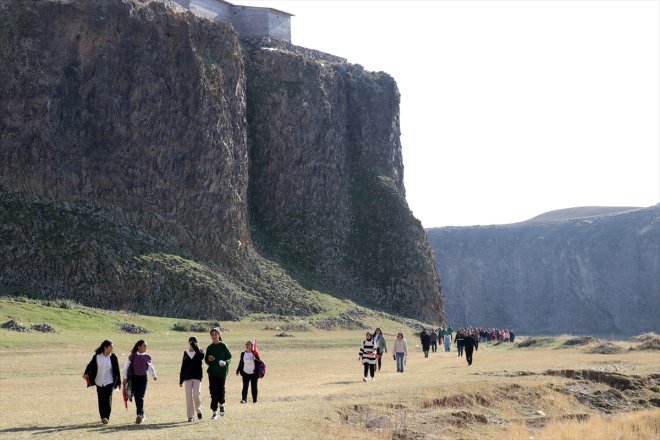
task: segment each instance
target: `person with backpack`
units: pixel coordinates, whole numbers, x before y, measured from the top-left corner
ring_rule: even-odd
[[[197,338],[193,336],[189,338],[189,348],[184,352],[180,372],[180,387],[185,387],[186,402],[188,421],[193,423],[195,412],[199,421],[203,418],[201,403],[201,383],[203,374],[202,369],[202,362],[204,358],[204,352],[199,348]]]
[[[225,384],[232,356],[228,348],[222,340],[219,328],[212,328],[210,332],[212,343],[207,347],[205,359],[205,363],[208,365],[207,372],[209,380],[209,389],[211,397],[211,403],[210,408],[212,411],[212,420],[218,419],[218,404],[219,406],[219,416],[225,416]]]
[[[118,389],[121,384],[121,378],[117,356],[113,352],[114,347],[112,341],[108,340],[104,340],[96,350],[92,358],[86,367],[83,376],[87,383],[87,387],[96,386],[99,413],[102,424],[107,424],[110,418],[112,403],[112,395],[113,389]]]
[[[123,372],[125,377],[124,382],[125,386],[130,379],[132,393],[135,398],[136,408],[136,424],[142,423],[146,418],[144,414],[144,400],[146,393],[148,381],[147,373],[150,373],[155,381],[157,380],[156,372],[152,362],[152,357],[147,352],[147,344],[145,340],[138,340],[135,344],[124,366]]]
[[[252,399],[253,403],[257,403],[258,388],[257,387],[259,376],[258,365],[260,361],[258,354],[253,351],[253,344],[251,341],[247,341],[245,345],[245,351],[241,353],[238,367],[236,371],[236,375],[241,375],[243,384],[241,404],[247,403],[247,396],[248,386],[250,386]]]

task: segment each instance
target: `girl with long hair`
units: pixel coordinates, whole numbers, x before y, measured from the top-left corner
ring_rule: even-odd
[[[109,340],[104,340],[96,350],[91,360],[86,367],[83,377],[87,382],[88,387],[96,386],[98,404],[100,417],[103,424],[107,424],[110,418],[112,402],[112,391],[120,386],[121,380],[117,356],[113,352],[113,342]]]
[[[145,420],[144,409],[144,399],[146,392],[148,380],[147,375],[149,372],[155,381],[157,379],[156,372],[153,366],[152,357],[147,352],[147,343],[143,340],[138,340],[135,344],[127,361],[124,366],[124,384],[127,384],[130,377],[133,398],[135,396],[136,410],[136,423],[139,424]]]

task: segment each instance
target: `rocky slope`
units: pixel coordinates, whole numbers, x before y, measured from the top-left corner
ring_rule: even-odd
[[[574,218],[577,212],[597,212],[593,210],[569,210],[543,215],[526,222],[509,225],[437,228],[428,230],[429,240],[436,256],[437,266],[447,293],[446,308],[450,322],[512,328],[523,334],[548,334],[571,333],[609,336],[637,334],[660,329],[658,314],[660,307],[660,205],[651,208],[619,210],[605,214]]]
[[[285,44],[269,42],[239,42],[230,24],[208,21],[172,9],[160,2],[82,0],[78,2],[2,0],[0,4],[0,135],[0,249],[2,290],[46,297],[70,297],[87,304],[169,315],[232,318],[257,310],[309,315],[321,308],[311,289],[326,291],[369,305],[435,320],[443,317],[442,292],[424,231],[408,209],[403,186],[396,85],[389,75],[369,73],[338,58]]]

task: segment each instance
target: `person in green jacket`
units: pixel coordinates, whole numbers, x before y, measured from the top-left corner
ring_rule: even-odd
[[[225,412],[225,383],[231,360],[231,354],[228,348],[222,341],[219,328],[214,328],[210,330],[210,335],[213,343],[207,347],[205,361],[208,366],[209,388],[211,396],[211,409],[213,413],[212,418],[215,421],[218,417],[218,403],[220,416],[224,416]]]

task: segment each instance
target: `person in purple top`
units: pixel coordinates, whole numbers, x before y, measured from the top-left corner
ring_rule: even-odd
[[[156,372],[153,366],[151,356],[146,352],[147,348],[147,343],[143,340],[138,340],[133,348],[125,365],[123,371],[125,379],[122,383],[127,384],[130,377],[132,391],[135,398],[137,416],[136,423],[138,424],[145,420],[144,411],[144,399],[147,387],[147,374],[150,373],[155,381],[157,379]]]

